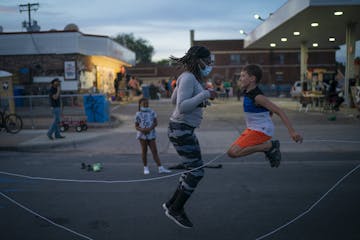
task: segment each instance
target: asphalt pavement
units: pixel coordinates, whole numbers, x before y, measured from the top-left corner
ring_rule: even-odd
[[[314,110],[305,113],[298,111],[298,105],[293,100],[280,98],[273,100],[286,111],[296,130],[304,135],[304,142],[300,144],[293,143],[279,119],[274,115],[276,130],[275,138],[280,139],[283,161],[279,168],[271,168],[261,153],[238,159],[230,159],[223,153],[244,128],[244,122],[241,103],[234,100],[214,102],[212,106],[206,108],[202,125],[196,130],[205,163],[222,164],[222,168],[207,168],[205,175],[185,209],[196,227],[189,229],[181,229],[165,216],[161,205],[172,193],[177,183],[181,169],[167,175],[158,174],[150,152],[148,156],[151,175],[143,176],[139,144],[135,138],[133,119],[137,108],[137,103],[112,105],[112,114],[121,124],[89,127],[88,131],[79,133],[72,130],[63,133],[67,138],[50,141],[46,136],[46,129],[26,129],[15,135],[0,132],[0,240],[41,239],[125,239],[185,239],[189,240],[206,239],[277,239],[331,239],[360,239],[360,209],[358,205],[360,198],[360,190],[358,184],[360,180],[360,120],[356,118],[357,111],[345,108],[336,113],[325,113]],[[158,112],[157,143],[162,163],[166,166],[172,166],[179,163],[179,158],[166,137],[168,118],[172,108],[168,100],[150,101],[150,106]],[[103,168],[99,173],[80,168],[82,163],[90,164],[101,163]]]
[[[24,129],[16,134],[12,134],[0,131],[0,151],[51,151],[68,147],[78,148],[80,146],[92,148],[92,143],[101,144],[115,137],[120,143],[116,149],[110,149],[122,153],[139,153],[138,145],[135,138],[134,117],[137,107],[137,103],[121,104],[114,103],[111,110],[112,122],[100,124],[94,123],[89,123],[89,130],[77,133],[73,128],[63,133],[64,139],[49,140],[46,135],[47,129]],[[297,102],[286,98],[276,98],[271,99],[285,110],[297,130],[304,135],[304,144],[300,147],[292,143],[288,136],[287,131],[281,123],[278,117],[273,117],[276,125],[276,133],[275,138],[279,138],[286,147],[283,151],[298,151],[305,148],[309,150],[313,148],[319,151],[339,150],[343,151],[357,149],[356,144],[350,144],[353,139],[352,134],[359,132],[360,120],[355,116],[359,115],[355,109],[343,108],[338,112],[320,112],[315,109],[305,112],[298,112],[299,106]],[[203,122],[197,133],[205,152],[218,153],[223,152],[241,132],[244,128],[244,122],[241,102],[233,100],[218,100],[205,110]],[[166,135],[168,119],[172,109],[169,99],[151,101],[150,105],[157,111],[159,124],[157,128],[158,136],[157,140],[161,153],[174,152],[169,143]],[[330,140],[334,140],[338,139],[342,145]],[[104,147],[106,148],[110,144],[106,143]]]

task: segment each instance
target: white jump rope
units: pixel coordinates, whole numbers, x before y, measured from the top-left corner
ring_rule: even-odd
[[[86,180],[66,179],[56,178],[34,177],[25,175],[6,172],[0,170],[0,174],[28,179],[35,180],[66,182],[89,183],[106,183],[110,184],[117,183],[130,183],[141,182],[152,181],[169,178],[196,170],[204,167],[215,161],[225,154],[224,152],[213,159],[199,167],[189,170],[167,175],[165,176],[150,178],[143,179],[123,180],[115,180],[111,181],[107,180]],[[308,209],[291,220],[270,232],[261,236],[256,238],[255,240],[260,240],[265,238],[279,231],[294,222],[301,218],[308,213],[315,207],[332,191],[345,179],[359,168],[360,164],[359,164],[351,170],[340,179],[325,193],[312,205]],[[0,195],[2,196],[19,207],[34,215],[55,226],[62,229],[74,234],[85,239],[91,240],[95,240],[94,239],[66,227],[62,225],[58,224],[51,220],[39,214],[16,201],[0,191]]]

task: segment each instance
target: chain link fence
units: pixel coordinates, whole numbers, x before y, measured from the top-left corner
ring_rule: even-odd
[[[23,119],[23,129],[45,129],[49,127],[53,118],[51,113],[51,109],[49,101],[49,95],[30,95],[28,96],[16,96],[9,98],[0,97],[0,111],[12,112],[13,111]],[[61,95],[62,109],[62,119],[65,120],[75,121],[86,120],[89,122],[106,124],[110,124],[110,104],[107,100],[105,95],[101,94],[73,94],[69,95]],[[15,108],[14,110],[9,109],[9,101],[13,101]]]

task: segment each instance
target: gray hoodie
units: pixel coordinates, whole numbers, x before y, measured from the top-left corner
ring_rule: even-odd
[[[176,106],[170,118],[171,121],[175,122],[184,123],[193,127],[199,127],[202,119],[203,108],[198,106],[201,104],[205,104],[205,102],[210,96],[210,92],[202,87],[202,86],[192,73],[188,72],[183,72],[177,79],[176,87],[172,95],[172,103]]]

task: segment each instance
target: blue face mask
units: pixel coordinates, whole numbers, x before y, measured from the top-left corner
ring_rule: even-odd
[[[140,111],[146,112],[151,110],[150,109],[149,107],[148,107],[140,107]]]
[[[200,66],[200,71],[202,76],[205,77],[209,75],[212,70],[212,66],[205,65],[205,67],[203,70]]]

